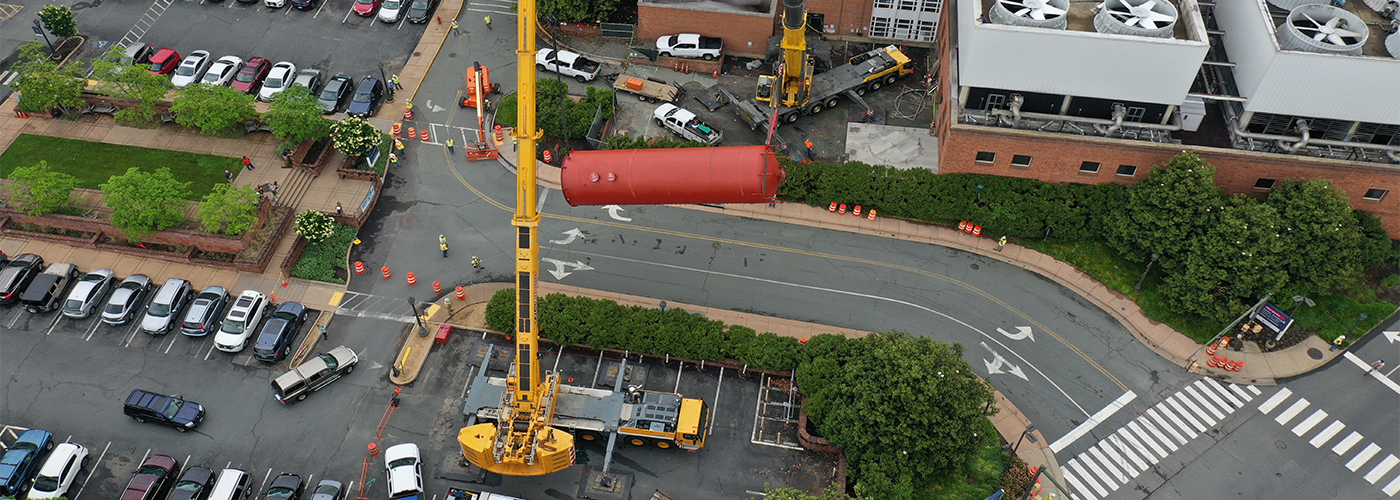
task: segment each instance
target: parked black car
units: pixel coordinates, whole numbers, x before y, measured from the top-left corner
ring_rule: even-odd
[[[320,106],[322,110],[323,114],[333,114],[341,110],[352,93],[354,89],[354,83],[352,77],[342,73],[340,73],[331,78],[323,88],[319,95],[318,100]]]
[[[200,466],[191,466],[186,468],[174,485],[166,500],[206,500],[209,496],[215,474],[211,469]]]
[[[306,308],[302,304],[295,302],[285,302],[278,306],[265,324],[254,345],[254,357],[260,361],[269,362],[277,362],[283,359],[289,352],[292,342],[303,323],[307,312]]]
[[[142,423],[149,421],[169,425],[182,432],[188,431],[198,425],[205,416],[205,409],[197,403],[181,399],[178,395],[168,396],[138,389],[134,389],[129,395],[124,404],[123,413]]]
[[[25,290],[33,279],[44,267],[43,258],[35,254],[27,253],[16,256],[6,264],[4,268],[0,268],[0,304],[12,304],[18,301]]]
[[[418,24],[426,23],[431,17],[435,7],[437,6],[437,0],[413,0],[409,7],[407,14],[408,22]]]
[[[283,473],[273,479],[264,495],[264,500],[299,500],[303,489],[303,482],[301,477],[295,474]]]

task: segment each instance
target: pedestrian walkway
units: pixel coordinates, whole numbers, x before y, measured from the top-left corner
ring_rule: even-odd
[[[1075,499],[1092,499],[1105,498],[1186,445],[1261,394],[1261,390],[1251,385],[1222,384],[1210,378],[1199,378],[1185,387],[1068,461],[1062,469],[1062,473],[1075,493],[1070,496]]]
[[[1308,444],[1318,448],[1332,444],[1331,450],[1345,460],[1344,467],[1369,483],[1381,487],[1381,491],[1392,498],[1400,492],[1400,470],[1395,469],[1400,460],[1393,454],[1386,454],[1378,460],[1372,460],[1382,456],[1382,448],[1355,431],[1342,435],[1347,425],[1336,419],[1330,419],[1327,411],[1315,407],[1305,398],[1293,398],[1294,394],[1287,388],[1282,388],[1259,406],[1260,413],[1273,416],[1275,421],[1298,437],[1307,440]],[[1357,447],[1361,442],[1368,442],[1365,446]]]

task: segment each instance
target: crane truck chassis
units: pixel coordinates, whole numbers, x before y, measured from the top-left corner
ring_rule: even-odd
[[[779,123],[794,123],[800,116],[817,114],[836,105],[840,96],[849,92],[858,97],[894,83],[901,77],[914,72],[909,68],[911,60],[893,45],[874,49],[851,58],[849,63],[813,76],[807,103],[800,107],[779,106],[777,110]],[[737,103],[739,114],[752,130],[768,123],[774,111],[771,105],[751,99]],[[773,76],[759,76],[758,94],[762,95],[766,87],[772,93],[775,80]]]

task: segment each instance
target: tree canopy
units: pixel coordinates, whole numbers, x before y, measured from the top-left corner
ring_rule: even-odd
[[[549,17],[563,21],[603,22],[608,20],[612,13],[617,10],[620,0],[539,0],[538,9],[542,21]]]
[[[113,176],[105,183],[100,186],[104,194],[104,201],[113,211],[111,223],[123,231],[129,241],[137,241],[155,232],[180,223],[184,218],[185,199],[189,196],[189,183],[176,180],[166,166],[148,173],[132,166],[123,174]]]
[[[163,100],[173,87],[168,76],[152,74],[144,69],[122,63],[125,51],[120,45],[114,45],[92,62],[93,75],[98,81],[97,90],[105,95],[134,102],[132,106],[120,110],[115,117],[118,122],[130,126],[138,126],[155,124],[156,112],[155,105]]]
[[[330,134],[333,122],[323,117],[316,94],[310,89],[302,85],[295,85],[275,95],[262,119],[271,126],[271,132],[281,140],[292,143],[300,143],[309,139],[320,139]]]
[[[20,76],[10,85],[19,95],[18,109],[30,112],[44,112],[55,108],[80,106],[84,102],[81,96],[88,83],[72,68],[61,68],[54,62],[49,59],[44,45],[35,41],[29,41],[19,46],[20,54],[15,69]]]
[[[240,235],[249,230],[257,220],[257,209],[261,196],[251,187],[225,183],[215,185],[205,197],[199,207],[198,213],[202,226],[206,232]]]
[[[243,135],[242,122],[257,118],[254,97],[229,87],[200,84],[192,84],[184,89],[174,100],[171,110],[176,116],[176,122],[183,126],[199,128],[204,135],[237,137]]]
[[[76,35],[78,31],[73,12],[69,6],[65,5],[46,5],[39,11],[39,17],[45,27],[48,31],[56,36],[65,38]]]
[[[956,471],[973,459],[985,436],[981,436],[994,401],[992,389],[962,360],[962,344],[948,344],[899,332],[882,332],[858,339],[845,340],[833,335],[814,337],[803,352],[810,356],[795,373],[798,386],[807,397],[803,407],[820,434],[844,450],[854,468],[855,490],[858,496],[894,500],[910,499],[917,487],[938,476]]]
[[[334,123],[331,127],[333,143],[335,148],[350,156],[357,156],[369,153],[374,147],[382,142],[383,134],[363,117],[349,117]]]
[[[18,209],[32,216],[37,216],[55,211],[72,205],[71,195],[73,190],[81,185],[81,181],[72,175],[52,170],[44,160],[35,165],[15,168],[9,175],[9,179],[13,181],[9,188],[12,197],[11,202],[15,203]]]
[[[309,210],[297,215],[295,222],[295,229],[296,233],[306,239],[310,244],[315,244],[325,240],[335,232],[336,223],[330,215],[322,211]]]

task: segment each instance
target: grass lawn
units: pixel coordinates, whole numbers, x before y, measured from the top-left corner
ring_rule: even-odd
[[[81,188],[97,189],[112,176],[124,173],[132,166],[145,171],[153,171],[161,167],[168,167],[175,179],[190,183],[190,200],[201,200],[216,184],[226,182],[223,171],[241,172],[241,159],[164,150],[25,134],[21,134],[0,157],[0,177],[6,177],[17,167],[34,165],[45,160],[52,169],[75,176],[82,182]]]

